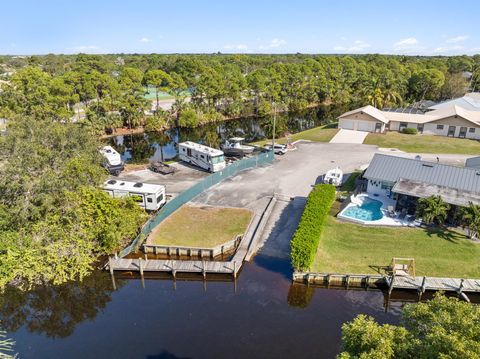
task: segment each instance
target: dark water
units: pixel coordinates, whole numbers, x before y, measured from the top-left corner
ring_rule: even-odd
[[[291,284],[291,273],[288,261],[266,256],[260,253],[252,263],[247,263],[237,280],[236,289],[233,282],[176,281],[176,290],[172,280],[146,279],[144,289],[138,279],[116,279],[117,290],[113,291],[111,279],[108,273],[96,272],[82,283],[40,289],[26,295],[12,290],[1,298],[0,315],[4,327],[17,343],[15,348],[21,358],[290,358],[332,358],[340,351],[341,324],[361,313],[372,315],[381,323],[398,323],[400,303],[391,303],[387,314],[384,309],[384,294],[379,291],[354,291],[317,289]]]
[[[178,155],[177,147],[178,143],[186,140],[203,143],[209,146],[218,148],[225,139],[236,136],[244,137],[247,142],[259,140],[266,138],[271,138],[273,130],[273,120],[271,115],[261,118],[251,117],[208,124],[194,129],[174,129],[160,133],[148,133],[113,137],[110,142],[122,155],[124,160],[133,163],[142,163],[152,160],[168,160],[173,159]],[[352,105],[336,106],[332,105],[308,109],[302,112],[277,114],[275,130],[276,137],[282,136],[286,133],[296,133],[314,127],[335,122],[337,117],[349,109]]]

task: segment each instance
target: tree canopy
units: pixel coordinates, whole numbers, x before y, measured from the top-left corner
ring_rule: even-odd
[[[470,358],[480,358],[480,332],[478,328],[480,324],[480,307],[466,302],[462,302],[455,298],[448,298],[442,295],[438,295],[432,300],[424,303],[410,304],[406,305],[402,313],[402,326],[398,326],[386,324],[380,325],[375,322],[373,318],[364,315],[360,315],[352,321],[343,325],[342,330],[342,338],[344,350],[338,357],[342,359],[367,358],[397,359],[402,358]]]

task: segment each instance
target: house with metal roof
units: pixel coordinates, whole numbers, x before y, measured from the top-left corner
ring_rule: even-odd
[[[423,113],[411,112],[383,111],[369,105],[361,108],[344,113],[338,118],[339,122],[338,127],[343,129],[381,133],[389,130],[402,132],[405,128],[415,128],[420,133],[432,135],[465,138],[480,140],[480,111],[475,111],[468,109],[456,104],[450,104],[434,110]]]
[[[363,176],[367,181],[367,192],[373,196],[385,196],[396,200],[397,209],[407,209],[409,213],[414,213],[418,198],[425,198],[435,195],[440,195],[444,201],[456,206],[468,206],[469,202],[480,205],[480,169],[472,167],[460,167],[433,162],[376,153]]]

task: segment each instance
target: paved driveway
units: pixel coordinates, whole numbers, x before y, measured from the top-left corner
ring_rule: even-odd
[[[344,129],[340,129],[336,135],[330,140],[330,143],[343,143],[358,144],[362,144],[369,132],[361,131],[350,130]]]

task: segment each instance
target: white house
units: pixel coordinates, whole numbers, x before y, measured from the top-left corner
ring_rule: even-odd
[[[480,140],[480,111],[476,111],[468,110],[458,105],[450,104],[441,108],[421,114],[416,114],[396,112],[383,111],[369,105],[361,108],[344,113],[338,118],[339,122],[338,127],[344,129],[382,133],[388,130],[397,131],[401,131],[406,128],[415,128],[420,133],[443,136],[466,138]]]

